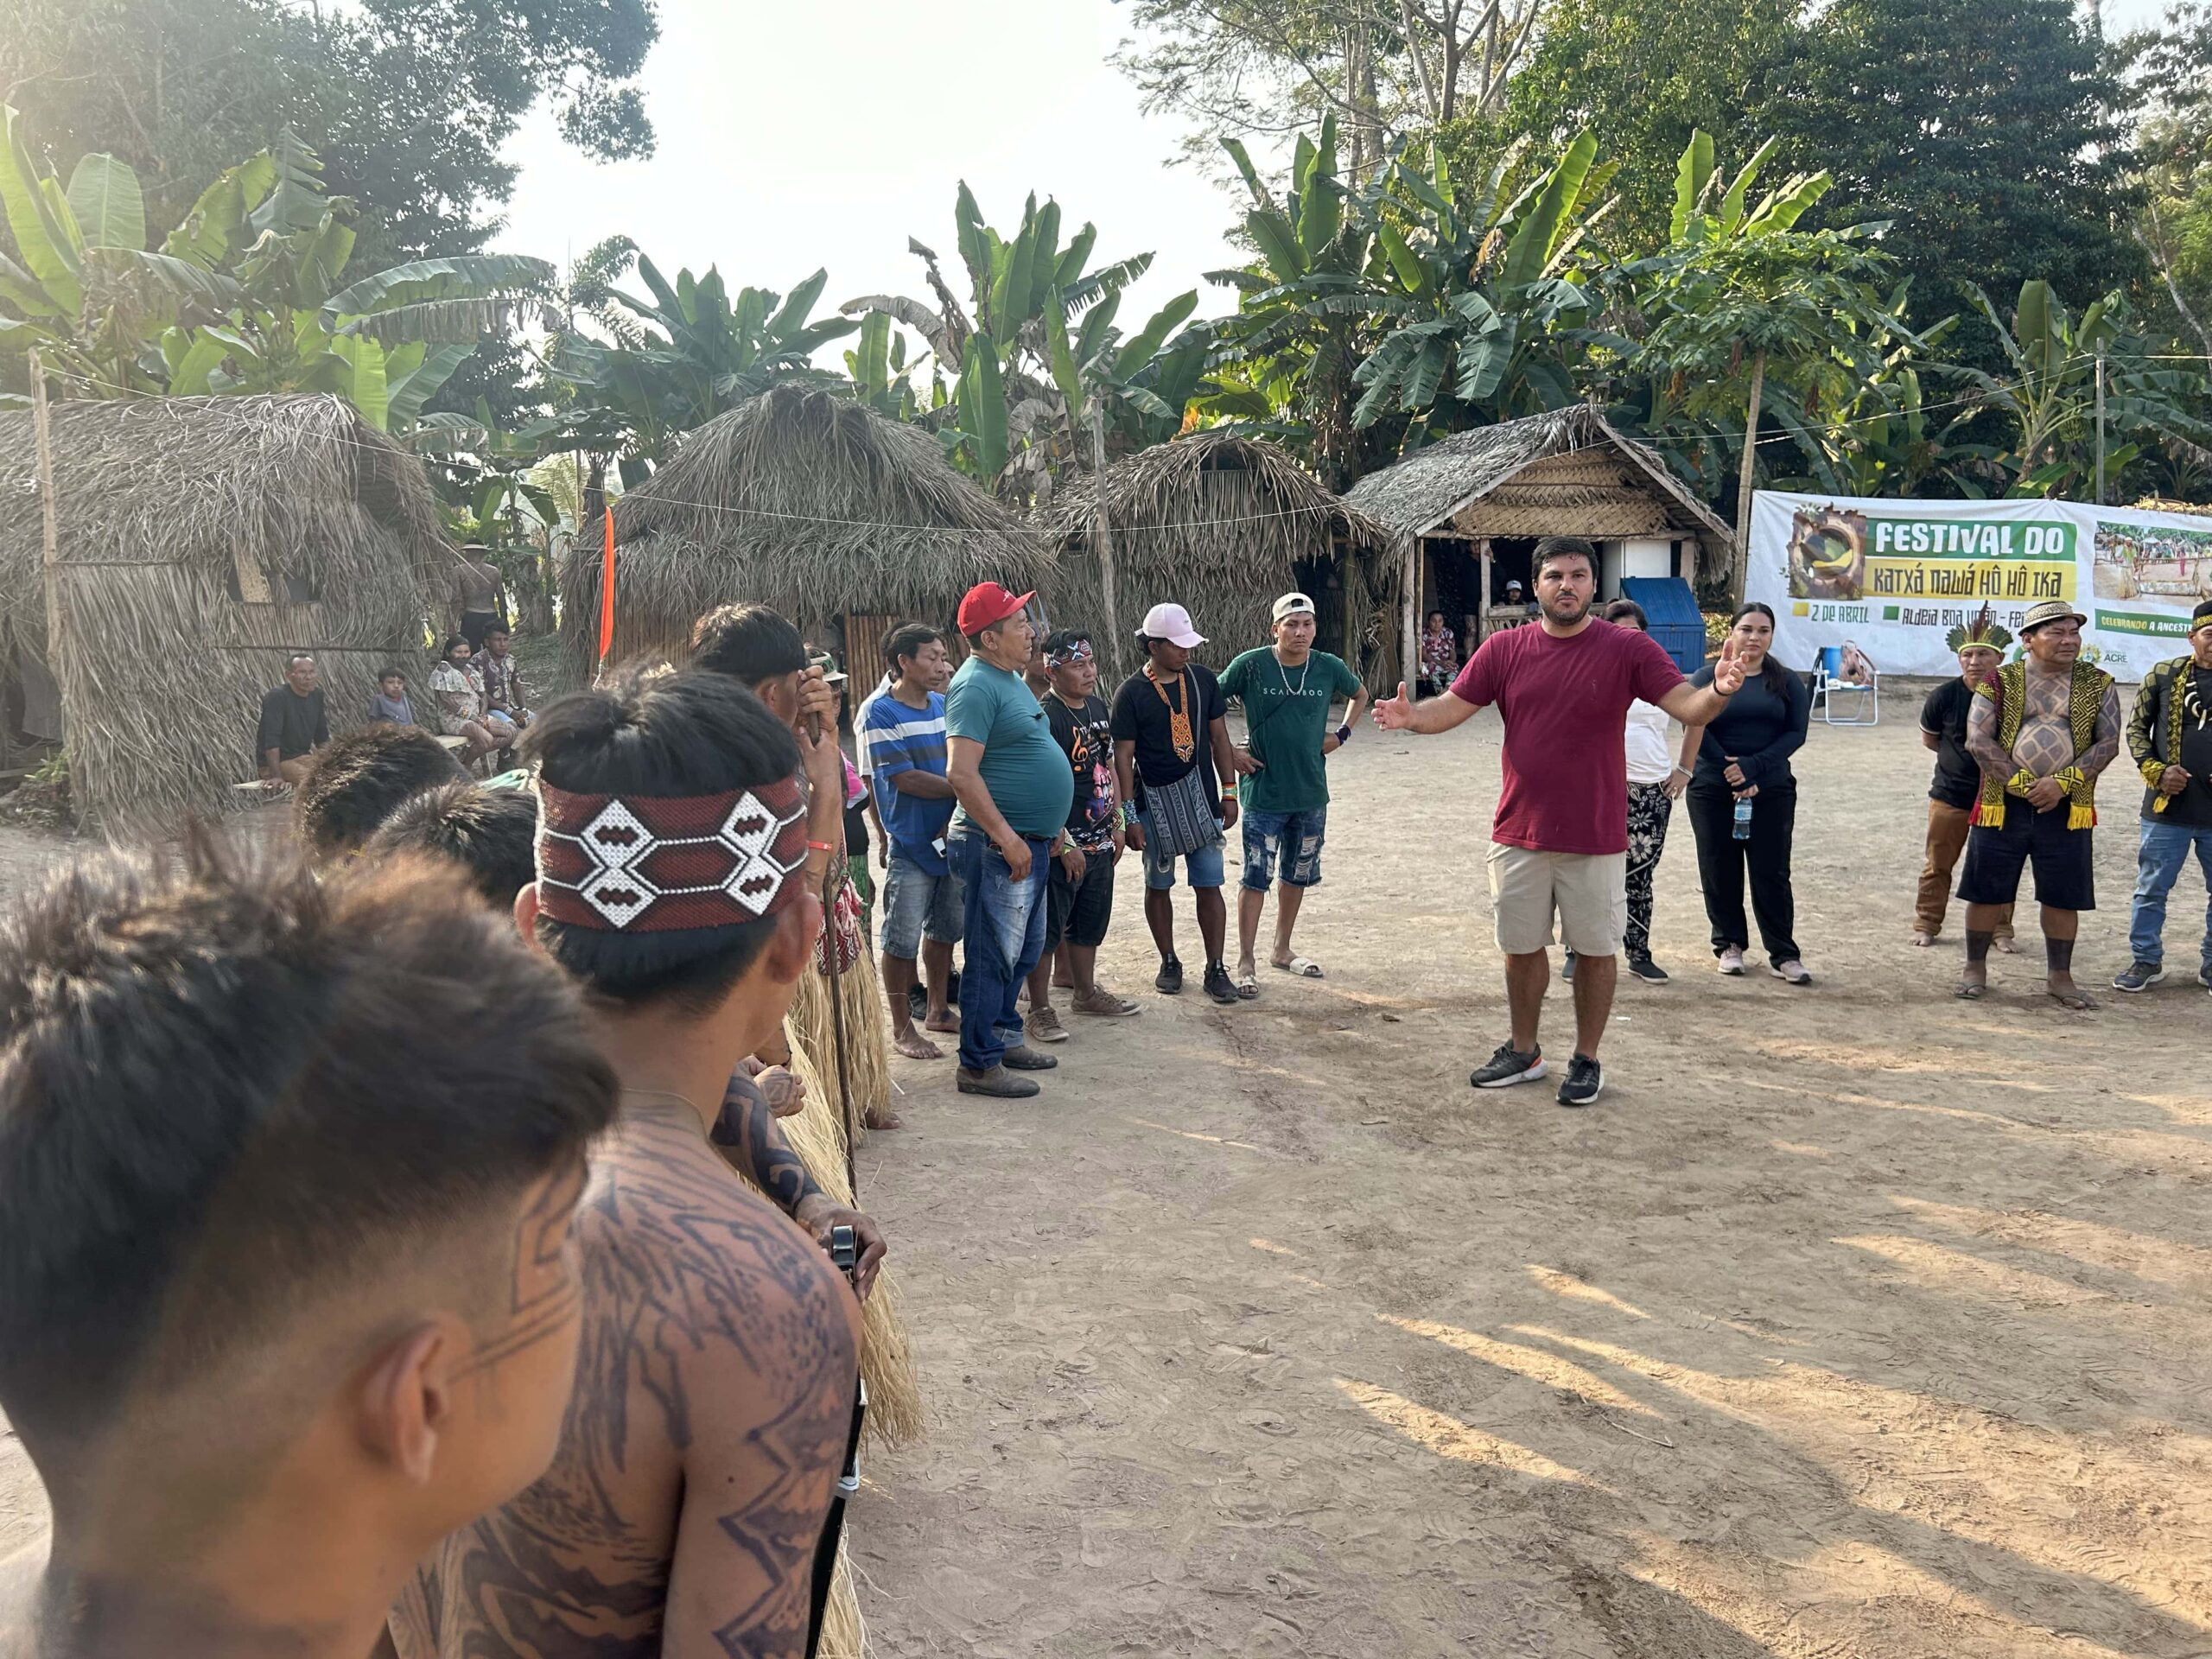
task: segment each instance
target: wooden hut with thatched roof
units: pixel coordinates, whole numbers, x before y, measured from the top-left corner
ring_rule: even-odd
[[[1218,670],[1238,652],[1268,640],[1272,601],[1287,590],[1305,591],[1316,601],[1319,645],[1343,657],[1371,685],[1393,683],[1398,671],[1392,619],[1399,605],[1399,572],[1391,537],[1383,528],[1332,494],[1275,445],[1219,431],[1198,431],[1134,454],[1107,467],[1073,482],[1055,496],[1046,521],[1050,537],[1062,553],[1062,573],[1052,594],[1055,620],[1092,627],[1109,664],[1117,671],[1134,667],[1134,630],[1151,605],[1168,600],[1185,605],[1209,640],[1198,657]]]
[[[1618,432],[1592,407],[1580,406],[1454,434],[1361,480],[1346,493],[1346,503],[1387,525],[1395,539],[1403,574],[1402,634],[1410,660],[1422,615],[1442,610],[1467,653],[1494,629],[1527,621],[1534,595],[1532,556],[1537,539],[1559,533],[1585,537],[1599,547],[1599,595],[1618,597],[1624,579],[1673,577],[1693,588],[1726,581],[1733,537],[1727,526],[1675,479],[1658,454]],[[1509,602],[1508,583],[1521,583],[1522,603]]]
[[[177,821],[189,812],[220,810],[231,785],[255,776],[254,739],[261,694],[282,682],[291,652],[316,656],[334,729],[359,723],[382,666],[395,662],[421,687],[426,593],[452,564],[432,493],[420,464],[335,396],[226,397],[58,404],[50,410],[57,557],[48,593],[32,415],[0,414],[0,497],[16,505],[0,521],[0,704],[11,721],[39,736],[65,738],[77,810],[103,824]]]
[[[837,646],[862,689],[880,671],[880,639],[902,620],[950,629],[960,597],[976,582],[993,579],[1020,588],[1044,586],[1054,561],[1024,525],[951,467],[933,435],[824,391],[786,385],[765,393],[685,435],[677,455],[613,505],[616,559],[612,655],[683,659],[695,620],[720,603],[747,601],[773,605],[817,644]],[[571,683],[588,683],[598,652],[603,543],[595,520],[562,561],[566,669]]]

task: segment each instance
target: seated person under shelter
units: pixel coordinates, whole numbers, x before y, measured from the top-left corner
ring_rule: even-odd
[[[585,1185],[587,1147],[614,1117],[618,1089],[576,994],[499,918],[469,906],[458,877],[417,865],[324,880],[301,868],[238,868],[202,834],[165,859],[87,861],[0,923],[0,1402],[52,1498],[53,1536],[0,1566],[0,1652],[62,1659],[145,1655],[170,1659],[361,1659],[377,1641],[390,1602],[422,1552],[538,1477],[557,1446],[578,1351],[582,1294],[569,1228]]]
[[[264,694],[255,746],[259,779],[264,783],[297,785],[307,777],[315,752],[331,741],[323,692],[320,687],[318,668],[314,656],[302,652],[289,658],[284,683]]]

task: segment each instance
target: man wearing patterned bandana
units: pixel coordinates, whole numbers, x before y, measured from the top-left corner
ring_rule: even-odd
[[[2133,993],[2145,991],[2164,977],[2162,938],[2169,893],[2192,854],[2212,890],[2212,600],[2196,605],[2190,624],[2190,653],[2154,665],[2139,690],[2128,728],[2128,747],[2147,785],[2141,810],[2138,881],[2133,898],[2130,931],[2132,963],[2112,981],[2116,989]],[[2212,989],[2212,905],[2208,905],[2206,931],[2200,946],[2199,982]]]
[[[2017,896],[2022,868],[2032,861],[2046,946],[2048,995],[2065,1008],[2087,1011],[2098,1005],[2076,988],[2070,971],[2080,912],[2094,908],[2093,852],[2094,781],[2118,753],[2122,728],[2113,677],[2081,659],[2083,616],[2063,600],[2031,607],[2019,628],[2027,658],[2005,668],[1979,688],[1969,718],[1967,748],[1982,774],[1958,896],[1967,904],[1967,963],[1956,995],[1974,1001],[1987,993],[1986,959],[1998,918]]]
[[[613,1653],[741,1653],[794,1659],[809,1649],[814,1568],[854,1422],[860,1311],[849,1287],[810,1238],[728,1169],[709,1141],[733,1068],[779,1028],[822,928],[794,737],[753,695],[722,675],[694,671],[625,677],[546,709],[528,737],[542,805],[537,881],[516,899],[516,921],[594,997],[600,1044],[623,1085],[622,1117],[598,1154],[577,1218],[586,1306],[576,1390],[551,1467],[536,1486],[447,1541],[425,1564],[391,1620],[398,1659],[454,1659],[486,1652],[558,1659]]]

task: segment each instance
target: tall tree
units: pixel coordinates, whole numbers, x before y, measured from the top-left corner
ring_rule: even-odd
[[[1669,202],[1677,159],[1695,130],[1712,134],[1722,154],[1747,154],[1773,127],[1768,115],[1784,67],[1797,49],[1802,0],[1553,0],[1531,54],[1507,92],[1503,118],[1451,143],[1461,174],[1472,172],[1473,158],[1456,152],[1528,137],[1541,150],[1555,149],[1585,130],[1600,136],[1605,155],[1618,160],[1620,206],[1608,221],[1607,238],[1617,247],[1648,253],[1668,241]]]
[[[2135,68],[2150,105],[2136,140],[2144,195],[2137,230],[2177,323],[2186,329],[2212,371],[2212,8],[2189,3],[2173,6],[2160,29],[2140,32],[2122,43],[2122,54]]]
[[[1837,187],[1822,208],[1831,223],[1892,221],[1885,246],[1915,280],[1912,300],[1920,321],[1956,310],[1968,282],[2010,294],[2028,279],[2044,279],[2063,292],[2101,293],[2140,278],[2145,262],[2127,232],[2133,199],[2119,115],[2124,91],[2099,61],[2097,44],[2075,21],[2071,0],[1837,0],[1810,24],[1789,97],[1774,105],[1775,120],[1797,163],[1826,166]],[[1994,334],[1980,321],[1961,333],[1968,353],[1994,359]]]
[[[1549,0],[1133,0],[1132,10],[1142,33],[1124,44],[1114,60],[1143,90],[1147,109],[1173,111],[1194,119],[1187,147],[1208,160],[1217,136],[1275,137],[1310,128],[1324,117],[1334,116],[1342,134],[1345,175],[1360,183],[1382,162],[1392,136],[1494,113]]]
[[[322,156],[330,188],[360,205],[361,259],[370,264],[477,251],[490,236],[516,175],[499,154],[526,112],[549,104],[571,143],[607,160],[650,154],[653,137],[633,79],[658,33],[653,0],[358,0],[305,9],[283,0],[0,0],[0,94],[28,116],[53,162],[92,152],[113,154],[144,179],[149,229],[157,239],[188,213],[204,181],[289,127]]]

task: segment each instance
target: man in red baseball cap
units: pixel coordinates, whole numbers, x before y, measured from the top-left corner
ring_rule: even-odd
[[[1053,860],[1064,848],[1074,782],[1065,756],[1052,737],[1045,712],[1024,679],[1035,632],[1024,609],[1034,594],[1014,595],[996,582],[983,582],[964,595],[956,620],[972,652],[953,678],[945,702],[949,779],[959,803],[947,842],[950,863],[963,882],[964,914],[958,1090],[995,1097],[1024,1099],[1039,1092],[1036,1082],[1016,1072],[1051,1070],[1057,1062],[1027,1044],[1016,995],[1041,956],[1046,914],[1045,895]]]

